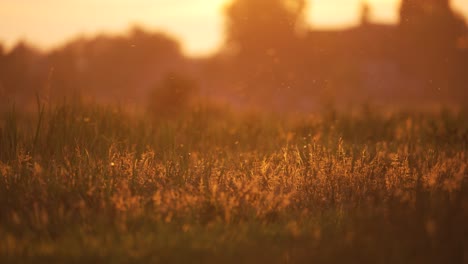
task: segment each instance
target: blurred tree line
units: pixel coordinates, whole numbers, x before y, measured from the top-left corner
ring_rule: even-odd
[[[26,43],[19,43],[10,52],[2,54],[0,58],[0,83],[3,99],[15,100],[16,102],[27,103],[35,99],[36,93],[44,100],[62,100],[67,97],[78,96],[83,99],[97,100],[103,102],[137,103],[148,96],[149,90],[153,89],[166,73],[173,70],[184,71],[189,64],[187,59],[182,54],[178,42],[166,35],[159,33],[151,33],[135,26],[126,36],[113,36],[101,35],[90,39],[79,38],[61,47],[46,53],[41,52]]]
[[[47,100],[53,100],[77,94],[101,101],[129,102],[139,104],[150,101],[150,109],[168,112],[175,111],[175,105],[189,104],[188,97],[196,94],[237,105],[253,104],[262,107],[306,109],[321,102],[354,102],[373,100],[393,103],[434,101],[453,102],[463,102],[468,90],[468,30],[465,20],[451,8],[449,0],[403,0],[400,9],[400,22],[397,26],[373,23],[369,17],[372,12],[368,5],[363,5],[360,25],[346,29],[331,31],[310,29],[305,22],[306,1],[302,0],[235,0],[226,8],[225,45],[217,52],[208,58],[188,58],[184,56],[177,41],[166,35],[135,28],[123,36],[109,36],[103,35],[92,38],[79,38],[49,52],[42,52],[25,43],[20,43],[7,52],[0,44],[0,103],[12,100],[26,104],[38,93]]]

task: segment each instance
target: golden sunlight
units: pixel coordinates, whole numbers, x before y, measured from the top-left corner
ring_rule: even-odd
[[[132,25],[138,24],[151,29],[157,29],[167,32],[181,40],[185,52],[192,55],[199,55],[211,53],[221,44],[223,37],[223,7],[231,0],[103,0],[99,1],[89,0],[44,0],[40,2],[29,0],[2,0],[0,4],[0,16],[2,20],[0,27],[0,40],[10,47],[19,40],[25,40],[44,48],[54,47],[78,35],[94,35],[102,32],[119,33],[127,29]],[[350,26],[358,22],[361,0],[309,0],[308,22],[315,28],[333,28]],[[400,0],[366,0],[372,6],[372,17],[375,21],[392,23],[397,21],[397,7]],[[468,2],[463,0],[454,0],[453,5],[464,14],[468,14]]]
[[[468,108],[466,102],[468,95],[468,0],[0,0],[0,263],[116,263],[252,263],[259,264],[306,263],[468,263]]]

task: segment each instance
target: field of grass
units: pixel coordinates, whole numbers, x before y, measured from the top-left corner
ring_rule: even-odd
[[[352,114],[328,111],[312,116],[239,113],[206,107],[170,119],[154,118],[129,114],[116,108],[93,105],[71,104],[41,107],[32,115],[12,108],[0,118],[0,263],[282,263],[468,263],[468,115],[467,111],[420,113],[415,111],[386,113],[369,109]]]

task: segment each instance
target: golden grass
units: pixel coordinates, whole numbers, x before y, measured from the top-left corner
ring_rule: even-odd
[[[468,171],[467,166],[468,120],[466,112],[418,113],[414,112],[382,114],[377,111],[365,111],[357,115],[329,112],[310,117],[231,113],[227,110],[201,108],[170,120],[151,122],[145,117],[128,115],[118,110],[92,105],[73,104],[69,106],[48,107],[39,112],[39,118],[11,111],[3,115],[0,133],[0,258],[8,262],[55,262],[168,263],[314,263],[466,263],[468,259]]]

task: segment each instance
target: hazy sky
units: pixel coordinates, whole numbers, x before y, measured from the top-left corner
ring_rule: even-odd
[[[20,39],[34,43],[40,47],[47,48],[54,47],[79,34],[83,34],[91,36],[99,32],[121,33],[134,24],[138,24],[152,30],[160,30],[168,32],[181,41],[185,52],[189,54],[203,54],[211,52],[222,42],[223,28],[223,8],[229,0],[0,0],[0,42],[10,46]],[[361,0],[309,0],[309,7],[308,18],[313,28],[324,28],[349,26],[358,20]],[[385,22],[395,22],[397,18],[397,11],[399,0],[366,0],[372,7],[374,20]],[[468,0],[452,0],[453,5],[467,17],[468,13]]]

